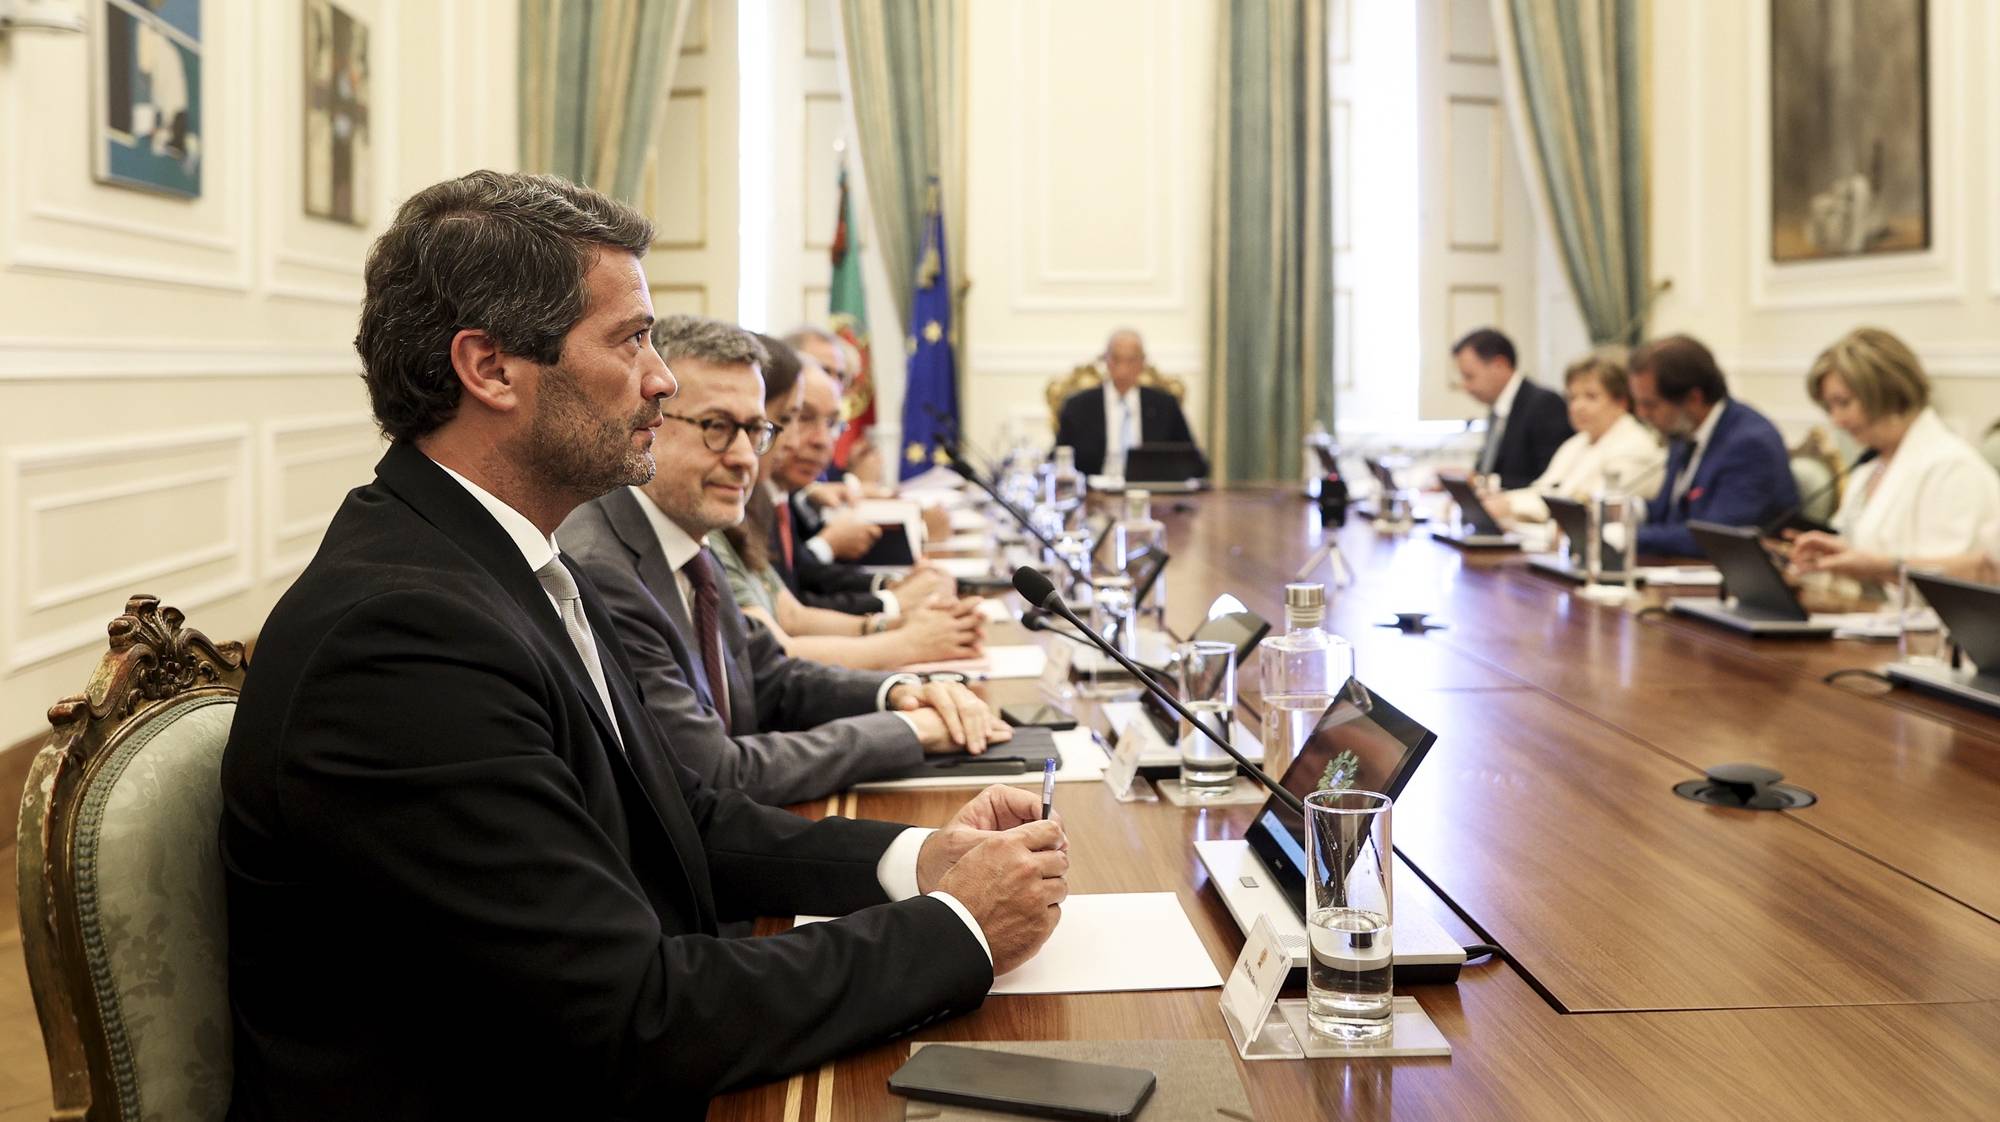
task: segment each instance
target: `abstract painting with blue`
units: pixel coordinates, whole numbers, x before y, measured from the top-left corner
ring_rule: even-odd
[[[98,131],[95,147],[97,177],[104,182],[188,198],[200,197],[203,147],[201,71],[201,21],[199,0],[102,0],[97,57],[101,68]]]

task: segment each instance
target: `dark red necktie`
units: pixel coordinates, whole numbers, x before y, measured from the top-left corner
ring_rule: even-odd
[[[730,728],[729,694],[719,624],[719,594],[713,565],[707,549],[703,548],[690,559],[683,569],[693,593],[693,621],[698,632],[707,679],[716,712],[725,729]]]
[[[777,514],[777,524],[782,552],[787,569],[795,569],[794,558],[793,529],[792,513],[789,507],[789,502],[780,504]]]

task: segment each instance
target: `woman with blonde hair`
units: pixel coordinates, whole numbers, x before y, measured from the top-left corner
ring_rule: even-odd
[[[1546,521],[1549,517],[1545,494],[1581,501],[1612,485],[1620,495],[1652,496],[1659,488],[1666,459],[1657,436],[1633,415],[1627,371],[1609,355],[1593,354],[1571,364],[1565,371],[1565,394],[1574,435],[1558,447],[1545,472],[1527,487],[1488,496],[1485,506],[1502,523]]]
[[[1862,327],[1848,333],[1820,354],[1807,376],[1807,392],[1836,425],[1876,456],[1852,473],[1832,522],[1835,534],[1812,532],[1799,536],[1792,554],[1793,567],[1803,572],[1823,571],[1865,580],[1891,581],[1904,559],[1942,558],[1994,550],[2000,540],[2000,478],[1971,445],[1949,429],[1930,405],[1931,385],[1914,353],[1896,336],[1880,328]]]

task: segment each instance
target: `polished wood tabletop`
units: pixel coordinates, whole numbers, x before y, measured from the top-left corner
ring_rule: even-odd
[[[1416,531],[1388,536],[1354,521],[1337,538],[1358,579],[1334,593],[1328,627],[1354,644],[1361,679],[1440,735],[1394,812],[1397,847],[1432,886],[1397,908],[1424,907],[1462,939],[1498,942],[1510,958],[1469,965],[1454,986],[1397,986],[1420,1002],[1454,1048],[1449,1059],[1242,1062],[1240,1070],[1258,1118],[1991,1118],[2000,1091],[2000,719],[1862,679],[1821,680],[1833,669],[1879,669],[1895,645],[1842,640],[1750,640],[1677,617],[1593,603],[1522,565],[1518,554],[1467,554]],[[1100,784],[1065,784],[1057,794],[1071,841],[1073,892],[1175,891],[1219,971],[1228,970],[1244,941],[1190,847],[1195,839],[1239,836],[1256,808],[1118,804]],[[1328,534],[1312,505],[1289,493],[1237,491],[1155,503],[1170,532],[1169,621],[1185,634],[1221,591],[1281,622],[1282,587]],[[1213,990],[991,998],[976,1012],[923,1030],[920,1040],[1228,1039]],[[905,1039],[717,1100],[712,1119],[898,1119],[905,1108],[884,1081],[909,1053]],[[1778,814],[1714,809],[1673,797],[1670,786],[1712,764],[1742,760],[1772,765],[1819,797],[1814,806]],[[840,795],[798,810],[940,824],[969,792],[929,791]],[[1380,626],[1402,611],[1427,611],[1444,627],[1418,635]],[[997,683],[995,701],[1032,697],[1034,683]]]

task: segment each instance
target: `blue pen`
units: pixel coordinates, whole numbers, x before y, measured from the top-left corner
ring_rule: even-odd
[[[1051,817],[1057,762],[1056,758],[1046,758],[1045,762],[1042,793],[1042,820],[1047,820]]]

